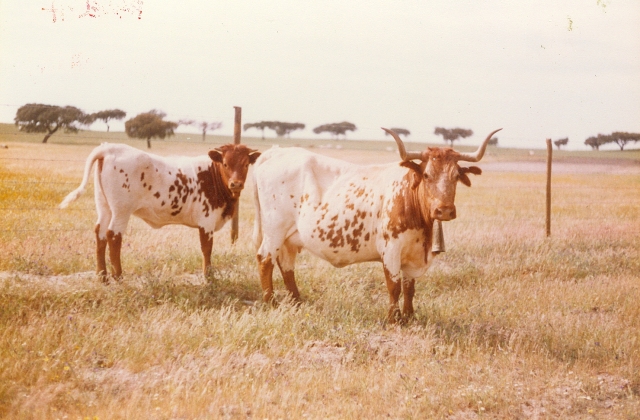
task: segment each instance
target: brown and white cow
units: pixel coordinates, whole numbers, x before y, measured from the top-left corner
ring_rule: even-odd
[[[106,249],[108,245],[113,277],[120,278],[122,271],[120,255],[123,235],[131,215],[139,217],[152,227],[157,228],[170,224],[180,224],[198,229],[203,257],[203,269],[205,277],[211,265],[211,255],[213,244],[213,233],[221,228],[233,215],[241,192],[244,187],[249,165],[255,162],[261,154],[242,145],[227,144],[209,151],[208,156],[186,157],[177,156],[163,157],[144,152],[127,145],[104,143],[93,150],[87,159],[81,185],[64,199],[59,207],[65,208],[83,193],[88,181],[93,164],[97,161],[94,184],[95,198],[98,219],[95,229],[97,244],[97,273],[106,281]]]
[[[268,302],[273,299],[272,267],[278,264],[287,289],[295,300],[299,300],[300,295],[295,282],[294,269],[296,256],[303,248],[338,267],[360,262],[375,261],[382,262],[390,298],[389,321],[412,315],[414,311],[412,302],[416,278],[425,273],[436,253],[432,251],[432,233],[435,220],[446,221],[456,218],[455,197],[457,181],[470,186],[469,173],[480,175],[480,167],[459,167],[459,161],[477,162],[482,158],[489,140],[497,130],[490,134],[474,154],[463,154],[448,148],[427,148],[421,152],[406,152],[398,134],[384,128],[397,142],[402,162],[383,165],[358,165],[316,154],[300,148],[273,148],[263,153],[256,162],[253,173],[254,201],[257,210],[253,238],[257,248],[257,258],[264,301]],[[398,304],[400,292],[404,292],[404,306],[401,314]]]

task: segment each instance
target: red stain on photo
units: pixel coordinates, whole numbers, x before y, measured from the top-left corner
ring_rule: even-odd
[[[56,14],[56,10],[53,2],[52,1],[51,9],[42,8],[43,11],[48,11],[52,12],[52,16],[53,22],[54,24],[57,20]]]
[[[97,1],[99,0],[54,0],[51,4],[51,8],[41,8],[42,11],[51,12],[53,24],[59,20],[64,21],[64,11],[75,12],[82,12],[76,16],[79,18],[87,17],[94,18],[98,18],[110,15],[116,15],[120,20],[125,15],[137,16],[137,20],[141,20],[142,16],[142,12],[143,0]]]

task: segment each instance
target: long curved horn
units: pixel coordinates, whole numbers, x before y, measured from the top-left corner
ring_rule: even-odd
[[[407,152],[405,148],[404,144],[397,134],[392,130],[386,129],[388,128],[380,127],[385,131],[391,135],[395,140],[398,146],[399,154],[403,161],[407,161],[415,159],[421,159],[423,155],[419,152]]]
[[[487,146],[489,142],[493,135],[503,129],[501,128],[492,132],[488,135],[484,141],[474,153],[459,153],[458,161],[477,162],[481,160],[485,152]]]

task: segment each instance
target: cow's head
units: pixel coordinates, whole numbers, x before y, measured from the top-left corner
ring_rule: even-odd
[[[209,151],[208,156],[215,162],[219,164],[220,172],[223,181],[230,191],[233,197],[237,199],[243,189],[248,171],[249,165],[254,163],[261,153],[256,150],[253,150],[243,145],[227,144]]]
[[[420,188],[418,195],[427,199],[422,201],[429,207],[422,210],[428,212],[429,218],[444,221],[456,219],[455,194],[458,181],[469,187],[471,182],[468,176],[469,173],[476,175],[481,174],[481,169],[475,166],[467,167],[458,166],[460,161],[477,162],[481,160],[491,137],[501,129],[496,130],[489,134],[477,150],[473,153],[468,154],[458,152],[450,148],[434,148],[430,147],[421,152],[407,152],[402,141],[396,133],[383,127],[386,132],[392,135],[398,145],[399,152],[402,159],[401,165],[411,169],[413,182],[411,186],[413,189]]]

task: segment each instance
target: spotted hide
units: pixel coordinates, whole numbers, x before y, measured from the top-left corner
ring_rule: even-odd
[[[432,251],[432,234],[434,222],[452,220],[457,216],[454,203],[457,181],[470,185],[468,173],[479,175],[482,171],[476,167],[460,167],[458,161],[478,162],[482,157],[493,131],[474,154],[463,154],[448,148],[428,148],[421,152],[406,152],[402,141],[393,131],[385,129],[396,139],[402,159],[400,163],[362,166],[316,154],[300,148],[273,148],[263,153],[257,161],[253,172],[254,200],[256,207],[256,219],[254,227],[254,239],[264,300],[268,302],[273,300],[272,272],[275,264],[279,266],[287,289],[296,301],[300,296],[295,280],[294,269],[296,256],[303,248],[338,267],[360,262],[377,261],[382,262],[390,299],[389,320],[396,321],[413,315],[414,280],[425,273],[435,255]],[[401,313],[398,302],[401,291],[405,294]]]
[[[87,159],[81,185],[64,199],[59,208],[65,208],[84,192],[93,164],[97,162],[95,173],[95,198],[98,220],[95,229],[97,244],[97,273],[106,281],[106,249],[109,248],[112,277],[119,278],[122,273],[120,255],[123,235],[131,215],[137,216],[155,229],[170,224],[179,224],[199,229],[203,259],[203,269],[205,277],[211,265],[211,256],[214,232],[219,230],[233,215],[248,172],[249,165],[255,162],[260,153],[243,145],[228,144],[212,150],[206,155],[194,157],[163,157],[147,153],[126,145],[105,143],[95,148]]]

